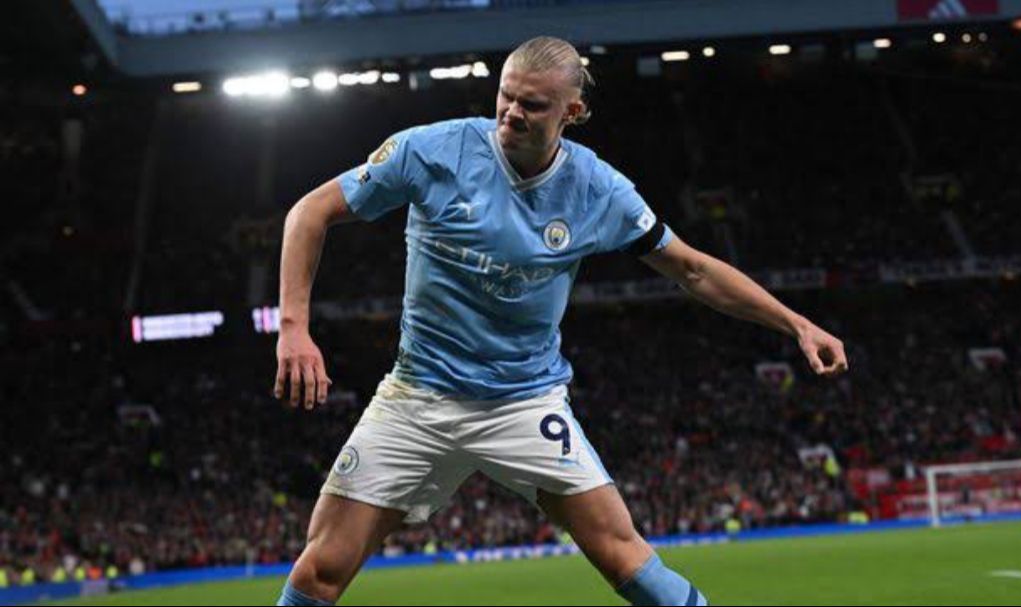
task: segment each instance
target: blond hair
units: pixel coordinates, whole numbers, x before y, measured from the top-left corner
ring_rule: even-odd
[[[582,63],[581,57],[573,45],[562,39],[546,36],[541,36],[526,41],[516,48],[507,58],[507,64],[524,70],[538,72],[561,70],[565,72],[571,85],[579,90],[583,106],[582,111],[572,119],[572,124],[583,124],[589,120],[591,116],[587,93],[595,84],[592,75]]]

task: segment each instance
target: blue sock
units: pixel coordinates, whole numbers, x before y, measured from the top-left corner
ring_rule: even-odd
[[[281,596],[276,604],[278,606],[333,606],[334,602],[319,600],[305,594],[294,588],[288,579],[283,589]]]
[[[654,553],[636,572],[632,577],[620,585],[616,590],[619,595],[634,605],[652,606],[665,605],[708,606],[707,599],[688,581],[682,576],[666,567],[658,556]]]

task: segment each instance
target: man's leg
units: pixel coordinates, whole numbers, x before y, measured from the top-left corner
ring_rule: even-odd
[[[386,536],[398,528],[406,515],[400,510],[378,507],[331,494],[321,494],[318,500],[311,518],[306,546],[293,568],[277,605],[331,605],[335,603],[363,564],[381,545]]]
[[[583,553],[623,598],[635,605],[707,605],[706,598],[682,576],[666,567],[648,544],[635,529],[630,515],[615,486],[605,485],[576,495],[561,496],[539,490],[538,503],[550,518],[569,532]]]

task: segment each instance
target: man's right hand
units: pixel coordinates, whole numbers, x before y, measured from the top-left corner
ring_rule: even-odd
[[[316,403],[325,404],[328,389],[332,382],[326,373],[322,354],[311,338],[306,328],[282,327],[279,336],[276,350],[278,362],[278,366],[273,394],[276,399],[284,399],[286,384],[290,382],[289,403],[294,408],[301,402],[306,410],[312,410]]]

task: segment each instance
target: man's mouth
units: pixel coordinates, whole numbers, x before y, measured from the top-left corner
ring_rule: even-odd
[[[519,134],[527,132],[527,130],[525,126],[521,124],[517,124],[505,121],[501,123],[501,126],[506,128],[506,129]]]

